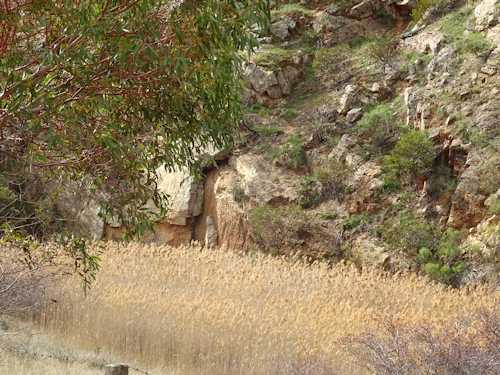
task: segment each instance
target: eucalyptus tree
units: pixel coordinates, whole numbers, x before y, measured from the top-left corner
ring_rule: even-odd
[[[46,176],[66,175],[75,180],[85,180],[89,186],[103,193],[102,206],[106,214],[119,217],[132,228],[143,229],[150,218],[143,208],[146,201],[152,199],[158,207],[165,208],[166,198],[156,189],[157,169],[162,166],[169,170],[181,167],[194,167],[196,153],[208,145],[224,149],[232,144],[240,113],[240,70],[244,57],[257,46],[257,34],[265,27],[268,19],[268,0],[30,0],[0,0],[0,189],[2,177],[6,187],[15,174]]]

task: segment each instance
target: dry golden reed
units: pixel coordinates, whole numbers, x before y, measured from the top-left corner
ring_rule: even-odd
[[[343,337],[376,329],[380,317],[390,317],[407,324],[424,324],[437,330],[451,321],[474,315],[479,310],[493,310],[499,301],[499,292],[485,286],[472,290],[446,288],[414,274],[388,275],[378,270],[359,270],[345,265],[328,266],[322,263],[307,264],[298,259],[293,260],[256,254],[243,255],[224,251],[204,250],[196,246],[173,249],[168,247],[139,244],[109,244],[103,258],[102,270],[88,297],[84,298],[76,282],[72,279],[50,291],[50,296],[58,303],[49,303],[34,317],[39,325],[87,350],[110,352],[120,360],[148,369],[156,369],[155,374],[323,374],[361,374],[355,360],[345,353],[339,343]],[[335,368],[336,372],[299,369],[314,364],[322,368]]]

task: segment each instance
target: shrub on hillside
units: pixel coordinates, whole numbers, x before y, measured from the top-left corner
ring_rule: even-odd
[[[401,137],[392,152],[384,158],[383,167],[385,173],[389,176],[395,179],[403,178],[407,181],[426,174],[431,170],[436,154],[433,143],[423,131],[412,130]]]
[[[380,104],[370,110],[363,115],[362,119],[358,122],[356,130],[359,136],[366,142],[365,147],[369,152],[376,153],[380,153],[381,152],[394,142],[402,127],[393,110],[389,104]]]
[[[465,264],[461,261],[462,251],[460,245],[462,232],[450,228],[443,233],[435,250],[434,251],[425,247],[420,249],[418,254],[417,259],[422,265],[424,272],[429,275],[432,279],[449,284],[453,284],[457,282],[459,277],[465,269]]]
[[[381,228],[380,232],[384,241],[393,247],[404,250],[409,253],[416,254],[419,249],[424,248],[434,249],[438,241],[439,234],[433,225],[429,223],[422,218],[417,216],[412,211],[408,210],[402,212],[397,216],[386,222]]]
[[[293,240],[301,227],[305,225],[306,221],[306,217],[302,209],[298,206],[278,207],[273,207],[269,205],[264,205],[251,209],[249,216],[249,221],[252,239],[264,251],[278,254],[281,248],[287,247],[287,250],[292,250],[293,246]]]
[[[324,201],[332,199],[337,199],[343,196],[347,189],[346,182],[351,170],[345,163],[332,159],[320,167],[316,168],[311,175],[306,176],[302,179],[299,190],[299,203],[302,208],[306,209],[314,207]]]

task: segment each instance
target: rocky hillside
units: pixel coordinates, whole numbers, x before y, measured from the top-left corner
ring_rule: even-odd
[[[156,233],[149,239],[174,245],[199,240],[209,245],[284,254],[300,253],[313,259],[344,260],[360,265],[376,265],[392,271],[414,270],[455,286],[498,279],[500,250],[500,46],[500,6],[498,0],[484,0],[466,3],[452,0],[381,0],[305,1],[274,4],[269,32],[262,39],[263,44],[246,67],[244,99],[248,109],[241,127],[241,136],[237,147],[230,152],[206,152],[216,160],[206,165],[204,182],[183,173],[163,174],[161,188],[171,196],[172,207],[167,220],[156,225]],[[94,206],[70,208],[80,219],[80,227],[95,238],[118,238],[123,231],[119,223],[106,224],[96,219]]]

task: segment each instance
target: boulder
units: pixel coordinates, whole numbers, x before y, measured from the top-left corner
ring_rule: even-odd
[[[290,17],[286,16],[281,19],[275,22],[270,25],[270,31],[273,36],[278,39],[283,41],[289,38],[290,32],[296,28],[296,21]]]
[[[474,8],[475,26],[475,31],[483,31],[489,28],[498,24],[500,12],[499,1],[497,0],[483,0]]]
[[[357,100],[358,88],[354,85],[347,85],[344,90],[344,92],[340,100],[338,111],[341,114],[346,114],[355,104]]]
[[[349,110],[346,115],[346,119],[348,122],[349,123],[353,123],[362,118],[363,112],[362,108],[354,108],[350,110]]]
[[[203,184],[195,179],[188,171],[184,170],[171,172],[167,172],[164,168],[157,169],[158,179],[158,188],[160,192],[168,196],[168,211],[164,221],[170,224],[184,226],[188,224],[188,220],[201,214],[203,202]],[[154,211],[156,208],[151,201],[147,206]]]
[[[390,255],[386,248],[378,244],[376,240],[367,236],[362,236],[356,239],[352,245],[351,252],[352,257],[355,262],[362,266],[377,267],[383,267],[387,266],[390,260]]]
[[[256,92],[260,95],[265,94],[272,87],[278,85],[278,81],[276,76],[273,71],[269,71],[257,65],[253,64],[249,64],[246,68],[244,72],[244,76],[247,81]]]
[[[247,154],[231,159],[230,164],[235,170],[237,174],[243,190],[248,197],[258,204],[265,204],[275,202],[289,202],[296,201],[298,197],[296,189],[296,178],[294,174],[289,174],[281,168],[276,167],[269,163],[261,155]]]

